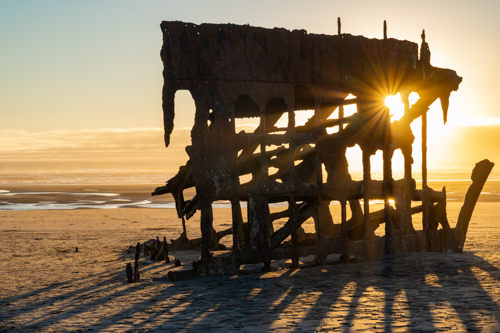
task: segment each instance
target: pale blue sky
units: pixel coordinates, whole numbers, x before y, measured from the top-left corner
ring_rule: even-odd
[[[496,156],[495,148],[478,137],[482,130],[464,131],[453,125],[487,124],[500,125],[500,109],[497,102],[498,90],[500,42],[500,0],[467,1],[463,0],[379,1],[294,1],[185,0],[181,1],[96,0],[70,1],[0,0],[0,157],[9,159],[51,156],[80,156],[117,149],[123,151],[123,137],[141,137],[134,150],[150,150],[150,156],[170,156],[189,142],[188,131],[177,133],[176,146],[165,150],[160,129],[163,125],[161,105],[162,65],[159,55],[163,37],[159,27],[161,20],[177,20],[195,23],[224,23],[247,24],[269,28],[305,29],[310,33],[337,34],[337,16],[342,18],[342,32],[374,38],[382,38],[383,19],[388,21],[388,36],[420,43],[420,32],[425,28],[432,55],[432,65],[455,69],[464,79],[458,92],[452,93],[447,126],[442,127],[440,107],[433,107],[429,112],[430,126],[429,141],[438,141],[439,145],[429,146],[429,166],[473,165],[478,159]],[[188,110],[189,100],[177,99],[176,104],[175,130],[193,125],[193,114]],[[487,130],[490,143],[500,141],[500,131]],[[415,163],[419,163],[419,143],[415,142]],[[454,157],[442,151],[455,152]]]
[[[437,66],[455,69],[464,79],[459,91],[451,96],[450,122],[470,114],[476,117],[497,116],[497,79],[500,75],[500,65],[497,59],[500,52],[500,1],[307,1],[112,1],[106,0],[66,1],[11,1],[1,0],[0,5],[0,128],[30,131],[72,130],[108,128],[162,127],[161,103],[162,65],[159,56],[162,40],[159,24],[163,20],[179,20],[196,23],[226,23],[247,24],[271,28],[304,29],[311,33],[336,34],[336,17],[341,16],[343,32],[380,38],[382,34],[382,21],[388,20],[388,36],[419,42],[421,30],[425,27],[432,54],[432,63]]]

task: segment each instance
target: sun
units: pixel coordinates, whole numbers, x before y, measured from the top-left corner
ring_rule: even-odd
[[[401,118],[404,114],[404,105],[401,101],[400,93],[397,94],[393,96],[387,96],[385,99],[385,105],[390,109],[391,121],[391,122],[396,121],[401,119]]]
[[[404,109],[405,109],[404,105],[401,101],[400,93],[395,94],[397,95],[391,96],[387,96],[385,99],[385,105],[390,109],[391,121],[392,122],[402,119],[401,118],[404,114]],[[414,92],[410,92],[408,103],[410,107],[418,101],[419,97],[418,93]]]

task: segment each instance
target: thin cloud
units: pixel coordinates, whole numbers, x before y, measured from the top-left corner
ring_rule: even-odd
[[[0,130],[0,157],[6,159],[39,158],[58,158],[108,157],[127,156],[143,156],[167,153],[163,140],[163,128],[143,128],[121,129],[105,128],[94,130],[34,132],[10,130]],[[185,145],[189,143],[189,131],[176,131],[174,140],[168,150],[170,154],[183,153]]]

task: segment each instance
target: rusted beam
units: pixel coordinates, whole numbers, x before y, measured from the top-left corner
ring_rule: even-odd
[[[456,227],[462,235],[463,239],[462,248],[464,243],[470,220],[477,201],[484,185],[494,165],[495,164],[487,160],[482,160],[476,164],[473,170],[471,175],[472,183],[467,191],[464,203],[460,211]]]

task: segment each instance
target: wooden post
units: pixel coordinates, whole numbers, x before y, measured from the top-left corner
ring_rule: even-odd
[[[135,269],[134,274],[134,281],[132,282],[139,282],[140,280],[139,265],[140,247],[140,243],[137,243],[136,248],[135,256],[134,269]]]
[[[181,264],[182,264],[180,259],[177,257],[175,257],[174,260],[174,266],[177,267],[181,266]]]
[[[132,267],[130,263],[127,263],[126,267],[126,271],[127,281],[129,283],[133,283],[134,281],[132,270]]]
[[[165,263],[170,263],[170,261],[168,251],[168,246],[167,241],[165,236],[164,239],[164,249]]]

